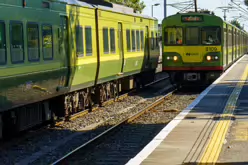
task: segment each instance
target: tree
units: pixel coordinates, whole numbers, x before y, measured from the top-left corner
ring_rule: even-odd
[[[248,0],[244,0],[244,3],[247,7],[248,5]]]
[[[199,12],[197,13],[202,13],[211,14],[215,15],[215,13],[210,11],[207,9],[202,9],[197,11]],[[188,13],[195,13],[195,11],[188,11]]]
[[[137,0],[106,0],[107,2],[111,2],[113,3],[125,5],[125,6],[130,7],[134,9],[134,12],[138,12],[141,13],[146,6],[143,1]]]
[[[243,28],[237,20],[232,20],[230,23],[235,26],[242,30],[243,30]]]

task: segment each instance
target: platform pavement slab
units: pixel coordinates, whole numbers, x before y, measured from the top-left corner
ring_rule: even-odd
[[[235,165],[235,164],[239,165],[244,164],[248,165],[248,83],[246,83],[241,92],[236,106],[237,106],[234,113],[235,120],[232,121],[232,124],[225,140],[225,144],[224,144],[219,158],[217,162],[219,162],[216,164],[223,164],[223,163],[227,164],[231,164]]]
[[[218,120],[218,116],[222,114],[228,99],[231,94],[235,88],[241,77],[245,69],[248,62],[248,56],[246,55],[242,60],[237,63],[237,65],[230,70],[200,101],[182,121],[175,127],[155,150],[141,163],[142,165],[159,164],[171,164],[169,165],[187,163],[195,164],[197,162],[198,162],[206,147],[207,142],[210,138],[216,126]],[[209,136],[202,136],[205,134],[209,134]]]

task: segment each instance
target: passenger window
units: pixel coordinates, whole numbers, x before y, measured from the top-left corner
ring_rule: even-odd
[[[221,28],[219,27],[203,27],[201,31],[201,34],[202,44],[207,45],[220,45],[221,43]]]
[[[174,27],[172,28],[165,28],[164,33],[164,41],[165,45],[182,45],[183,43],[183,29],[180,27]]]
[[[132,30],[132,51],[136,51],[135,40],[136,42],[135,35],[135,30]]]
[[[29,24],[31,23],[27,24],[27,34],[28,50],[28,55],[29,61],[38,61],[40,56],[39,53],[39,29],[38,24]]]
[[[186,30],[186,44],[189,45],[195,45],[199,44],[199,28],[197,27],[187,27]]]
[[[151,32],[151,49],[154,50],[154,32]]]
[[[92,31],[91,27],[85,27],[85,31],[86,41],[86,56],[91,56],[92,54]]]
[[[109,41],[108,28],[103,28],[103,38],[104,48],[104,52],[105,54],[109,54]]]
[[[43,59],[45,60],[49,60],[53,59],[53,46],[52,31],[52,26],[50,25],[43,25],[42,29],[43,43]]]
[[[127,46],[127,51],[130,52],[131,52],[131,41],[130,34],[130,30],[126,30],[126,34]]]
[[[137,51],[140,51],[140,35],[139,30],[136,30],[136,39]]]
[[[141,49],[143,52],[144,48],[144,32],[142,31],[140,32],[141,40]]]
[[[110,30],[110,45],[111,53],[115,53],[115,48],[116,50],[115,45],[115,31],[112,27]]]
[[[6,55],[6,45],[5,30],[5,24],[2,22],[0,22],[0,65],[6,64],[7,60]]]
[[[13,23],[10,25],[11,47],[11,57],[12,63],[20,63],[24,62],[24,52],[23,47],[24,49],[23,36],[23,27],[22,23]]]
[[[76,47],[77,51],[77,56],[79,57],[83,57],[84,55],[84,39],[83,30],[82,26],[77,26],[76,29],[76,43],[77,49]]]

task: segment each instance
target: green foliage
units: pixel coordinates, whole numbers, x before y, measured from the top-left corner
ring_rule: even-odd
[[[202,9],[197,11],[199,12],[197,13],[202,13],[215,15],[215,13],[210,11],[207,9]],[[194,13],[196,11],[188,11],[188,13]]]
[[[244,3],[247,7],[248,5],[248,0],[244,0]]]
[[[143,1],[137,0],[105,0],[105,1],[114,3],[119,4],[125,5],[125,6],[133,8],[135,12],[137,12],[141,13],[146,6]]]
[[[237,27],[242,30],[243,30],[243,28],[237,20],[234,20],[230,21],[231,24]]]

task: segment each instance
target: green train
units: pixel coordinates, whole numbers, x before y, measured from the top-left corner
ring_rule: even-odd
[[[162,22],[162,26],[163,32],[162,36],[163,40],[162,42],[163,48],[162,63],[163,71],[168,72],[173,83],[188,85],[196,84],[205,85],[210,84],[215,79],[238,59],[248,51],[248,36],[246,32],[224,21],[219,17],[211,14],[199,13],[179,13],[165,18]]]
[[[92,106],[93,103],[100,104],[107,99],[116,97],[119,92],[131,89],[138,85],[143,85],[153,81],[158,62],[159,55],[158,30],[158,21],[154,18],[135,13],[129,8],[110,3],[104,3],[101,5],[74,0],[0,0],[1,9],[0,14],[0,133],[0,138],[11,130],[18,132],[57,117],[69,116],[71,114]]]

